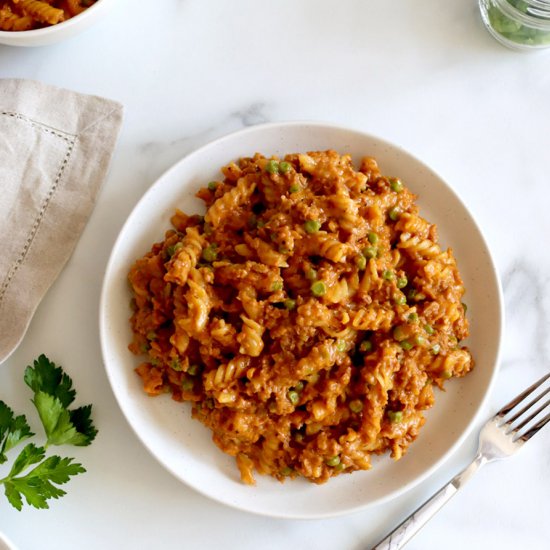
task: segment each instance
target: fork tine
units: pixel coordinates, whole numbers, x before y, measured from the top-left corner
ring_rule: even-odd
[[[508,432],[509,433],[513,431],[518,433],[522,429],[545,409],[550,405],[550,399],[547,399],[545,403],[540,406],[532,413],[526,418],[522,420],[520,424],[510,429]],[[536,401],[531,404],[533,405]]]
[[[550,421],[550,413],[549,413],[539,421],[517,439],[521,439],[525,442],[527,441],[534,435],[543,427]]]
[[[507,424],[511,424],[531,408],[546,395],[550,392],[550,386],[544,391],[542,392],[532,400],[518,412],[516,414],[506,421]],[[535,416],[531,416],[528,420],[524,421],[522,425],[518,425],[516,429],[519,429]],[[535,414],[535,415],[546,406],[547,405],[543,405]]]
[[[544,383],[550,376],[550,372],[549,372],[536,382],[524,391],[502,408],[498,411],[497,415],[501,417],[505,416],[521,402],[529,395]]]

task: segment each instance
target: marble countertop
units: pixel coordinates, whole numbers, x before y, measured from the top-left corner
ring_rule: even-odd
[[[22,412],[32,410],[20,378],[26,365],[42,352],[68,366],[83,401],[93,403],[100,436],[92,446],[73,453],[89,471],[70,483],[67,496],[53,503],[50,510],[15,511],[0,498],[0,529],[22,550],[70,549],[229,548],[238,550],[293,548],[366,550],[472,459],[477,445],[475,431],[437,472],[398,499],[345,517],[308,521],[271,519],[240,512],[208,500],[174,479],[143,448],[119,411],[102,366],[97,321],[100,287],[109,253],[122,224],[142,194],[171,165],[192,150],[223,134],[265,121],[319,120],[360,129],[401,145],[445,177],[473,212],[490,246],[503,284],[507,319],[499,375],[483,416],[487,417],[519,390],[548,371],[550,311],[550,255],[547,250],[550,218],[543,205],[549,196],[550,51],[525,54],[503,48],[484,30],[475,0],[367,0],[235,1],[166,0],[161,4],[120,2],[107,19],[66,43],[33,49],[0,46],[0,76],[29,78],[121,101],[125,108],[125,119],[111,170],[88,224],[69,263],[43,300],[20,347],[0,368],[0,396]],[[483,468],[407,547],[413,550],[484,548],[543,550],[550,544],[550,431],[548,427],[514,458]]]

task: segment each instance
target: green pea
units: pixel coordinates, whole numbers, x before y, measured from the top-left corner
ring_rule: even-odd
[[[268,173],[273,174],[278,174],[279,172],[279,164],[277,161],[273,160],[269,160],[266,164],[265,168]]]
[[[211,191],[215,191],[218,185],[218,183],[214,181],[212,181],[208,183],[208,189]]]
[[[402,276],[402,277],[397,278],[396,284],[397,288],[401,289],[407,286],[408,282],[408,280],[406,276]]]
[[[361,343],[359,347],[359,351],[363,353],[367,353],[371,351],[373,349],[373,345],[371,341],[367,339],[362,342]]]
[[[389,218],[393,221],[397,221],[399,218],[401,213],[399,209],[400,208],[395,207],[391,209],[390,209],[388,213]]]
[[[434,355],[438,355],[440,351],[440,345],[437,343],[433,345],[431,349],[431,353]]]
[[[321,378],[321,375],[317,372],[312,372],[310,371],[308,375],[307,373],[304,377],[306,380],[308,384],[317,384],[318,381],[319,383],[319,378]]]
[[[403,186],[402,181],[397,178],[390,178],[390,186],[393,191],[397,193],[398,193],[402,192],[404,187]]]
[[[291,310],[295,309],[296,305],[296,301],[293,299],[287,299],[283,302],[284,304],[285,309],[290,310]]]
[[[158,358],[152,358],[150,361],[150,363],[154,366],[158,366],[162,363],[161,362]]]
[[[280,475],[284,476],[286,477],[291,475],[294,471],[294,469],[288,466],[284,466],[280,471]]]
[[[408,351],[412,349],[414,345],[407,340],[403,340],[405,341],[401,341],[400,344],[403,350]]]
[[[356,265],[358,269],[362,271],[362,270],[366,269],[367,261],[366,257],[364,255],[360,254],[357,258],[356,261]]]
[[[317,271],[314,269],[313,268],[309,268],[305,273],[306,278],[312,281],[315,281],[317,278]]]
[[[393,330],[393,338],[397,341],[399,342],[404,340],[407,338],[407,334],[403,326],[401,325],[397,325]]]
[[[339,465],[340,463],[340,457],[337,455],[325,460],[325,462],[326,464],[331,467],[335,467]]]
[[[299,192],[301,188],[300,187],[298,184],[292,184],[291,186],[290,184],[289,191],[291,193],[295,193]]]
[[[322,281],[315,281],[311,286],[310,288],[313,295],[317,297],[320,297],[326,294],[327,291],[325,283]]]
[[[285,161],[281,161],[279,164],[279,171],[284,174],[288,173],[289,172],[291,168],[291,164]]]
[[[175,358],[170,362],[170,366],[173,370],[177,371],[181,371],[182,369],[181,363],[179,359],[180,358]]]
[[[368,259],[371,259],[376,257],[378,252],[377,248],[373,246],[365,247],[362,251],[363,255]]]
[[[312,234],[318,232],[321,227],[321,223],[317,220],[308,220],[304,223],[304,228],[305,230],[308,234]]]
[[[407,320],[412,323],[414,323],[418,322],[419,318],[418,314],[415,312],[413,312],[408,315]]]
[[[451,378],[452,377],[452,373],[453,372],[446,370],[442,372],[442,378],[447,379]]]
[[[390,270],[384,270],[382,274],[383,279],[390,281],[394,280],[395,276],[394,272]]]
[[[167,252],[170,257],[175,256],[173,255],[183,247],[183,243],[179,242],[174,245],[167,247]]]
[[[386,412],[389,418],[392,423],[398,423],[402,421],[403,417],[403,412],[401,411],[394,411],[390,410]]]
[[[298,392],[304,391],[303,390],[305,385],[303,381],[299,381],[294,387],[294,390]]]
[[[436,332],[435,331],[433,327],[431,325],[427,324],[424,326],[424,330],[425,330],[427,334],[432,335]]]
[[[368,233],[368,239],[370,243],[374,245],[378,243],[379,239],[379,237],[377,233],[372,231]]]
[[[396,294],[393,299],[395,304],[398,305],[406,305],[407,301],[405,295],[401,294]]]
[[[350,401],[349,406],[350,410],[355,413],[360,413],[363,409],[363,404],[361,400],[357,399]]]
[[[196,364],[193,364],[189,366],[186,373],[192,376],[196,376],[198,373],[200,369],[200,366]]]
[[[300,398],[299,393],[293,390],[289,390],[287,394],[287,396],[290,402],[294,405],[296,405],[299,401]]]
[[[181,386],[184,391],[190,391],[193,389],[194,383],[192,379],[188,378],[184,378],[181,383]]]
[[[215,245],[210,245],[203,249],[201,256],[206,262],[212,262],[216,260],[217,256],[217,252],[215,249]]]
[[[426,298],[425,294],[415,289],[410,289],[407,294],[408,299],[416,301],[420,301],[425,299]]]
[[[415,344],[422,347],[423,346],[427,343],[426,342],[425,338],[420,335],[416,335],[414,340]]]
[[[157,335],[155,331],[149,331],[146,336],[147,339],[151,341],[156,339],[157,337]]]
[[[279,281],[276,281],[272,284],[271,289],[273,291],[278,291],[283,289],[283,282]]]

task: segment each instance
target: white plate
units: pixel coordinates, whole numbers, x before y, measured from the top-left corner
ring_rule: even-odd
[[[497,368],[503,320],[501,291],[496,270],[485,242],[470,213],[450,187],[432,170],[400,148],[375,137],[351,130],[315,123],[283,123],[256,126],[219,139],[188,155],[164,174],[144,195],[126,222],[115,244],[106,271],[100,304],[100,331],[104,363],[115,395],[124,414],[137,435],[158,461],[178,478],[206,496],[239,509],[270,516],[290,518],[315,518],[339,515],[394,497],[418,483],[440,465],[466,436],[490,390]],[[329,149],[352,155],[357,160],[363,155],[376,156],[383,174],[398,176],[418,195],[421,214],[438,225],[441,244],[453,247],[467,291],[468,316],[471,322],[471,336],[468,343],[478,364],[471,374],[448,384],[446,392],[436,392],[436,401],[419,436],[403,459],[395,462],[386,456],[375,459],[372,470],[339,476],[320,486],[299,479],[283,483],[257,474],[257,484],[254,488],[241,483],[234,459],[221,452],[211,440],[211,432],[190,416],[190,407],[175,402],[167,395],[155,398],[147,397],[134,370],[139,361],[126,348],[132,337],[128,321],[130,293],[127,284],[127,273],[133,262],[150,249],[151,244],[162,239],[174,209],[178,207],[189,213],[203,213],[202,202],[194,197],[195,192],[208,181],[219,177],[219,168],[230,161],[259,152],[268,155]]]

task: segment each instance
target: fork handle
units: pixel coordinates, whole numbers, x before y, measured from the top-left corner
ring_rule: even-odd
[[[456,493],[460,488],[487,460],[479,453],[472,463],[457,475],[418,508],[380,542],[371,548],[371,550],[399,550],[405,546],[414,536]]]

